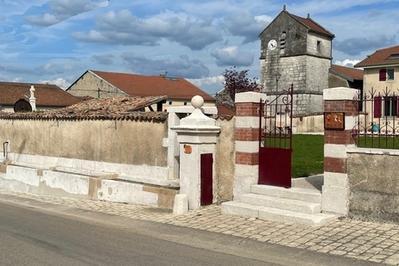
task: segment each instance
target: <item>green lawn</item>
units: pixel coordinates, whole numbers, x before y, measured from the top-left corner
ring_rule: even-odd
[[[293,162],[292,177],[302,177],[317,174],[323,173],[324,147],[324,136],[320,135],[293,135]]]
[[[399,136],[396,136],[386,137],[382,134],[379,138],[377,134],[373,136],[361,136],[357,137],[356,142],[358,147],[369,148],[393,149],[399,149]]]

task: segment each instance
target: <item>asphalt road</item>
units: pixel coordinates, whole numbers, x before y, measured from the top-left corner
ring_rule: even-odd
[[[63,207],[0,196],[0,265],[340,265],[366,265],[366,263],[354,261],[332,256],[327,256],[302,250],[269,245],[252,241],[246,241],[233,237],[172,226],[139,221]]]

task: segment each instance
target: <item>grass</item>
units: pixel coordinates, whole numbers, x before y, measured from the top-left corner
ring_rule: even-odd
[[[293,143],[292,172],[292,177],[304,177],[317,174],[323,173],[324,155],[324,135],[299,135],[293,135],[292,139]],[[289,147],[289,139],[284,140],[269,138],[265,140],[265,145],[268,147],[285,148]]]
[[[323,173],[324,153],[324,135],[293,135],[293,158],[292,175],[294,178],[308,176]]]
[[[387,137],[383,135],[379,137],[378,135],[373,135],[375,136],[358,136],[356,140],[356,142],[358,147],[367,148],[372,148],[391,149],[399,149],[399,136],[389,136]]]

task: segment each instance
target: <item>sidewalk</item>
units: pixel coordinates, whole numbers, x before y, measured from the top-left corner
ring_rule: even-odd
[[[230,235],[286,246],[300,248],[318,252],[344,256],[357,259],[394,265],[399,265],[399,225],[360,221],[347,219],[338,220],[321,227],[310,227],[294,224],[286,224],[227,215],[222,215],[219,206],[212,205],[196,211],[192,211],[185,215],[175,216],[168,211],[145,206],[114,203],[107,202],[33,195],[0,190],[0,194],[8,195],[37,200],[43,202],[62,205],[68,207],[94,211],[136,219],[174,225]]]

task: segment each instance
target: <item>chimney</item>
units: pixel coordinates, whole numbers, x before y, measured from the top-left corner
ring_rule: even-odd
[[[33,113],[35,110],[36,112],[36,99],[34,94],[35,90],[34,86],[32,84],[30,88],[30,93],[29,102],[32,108]]]

